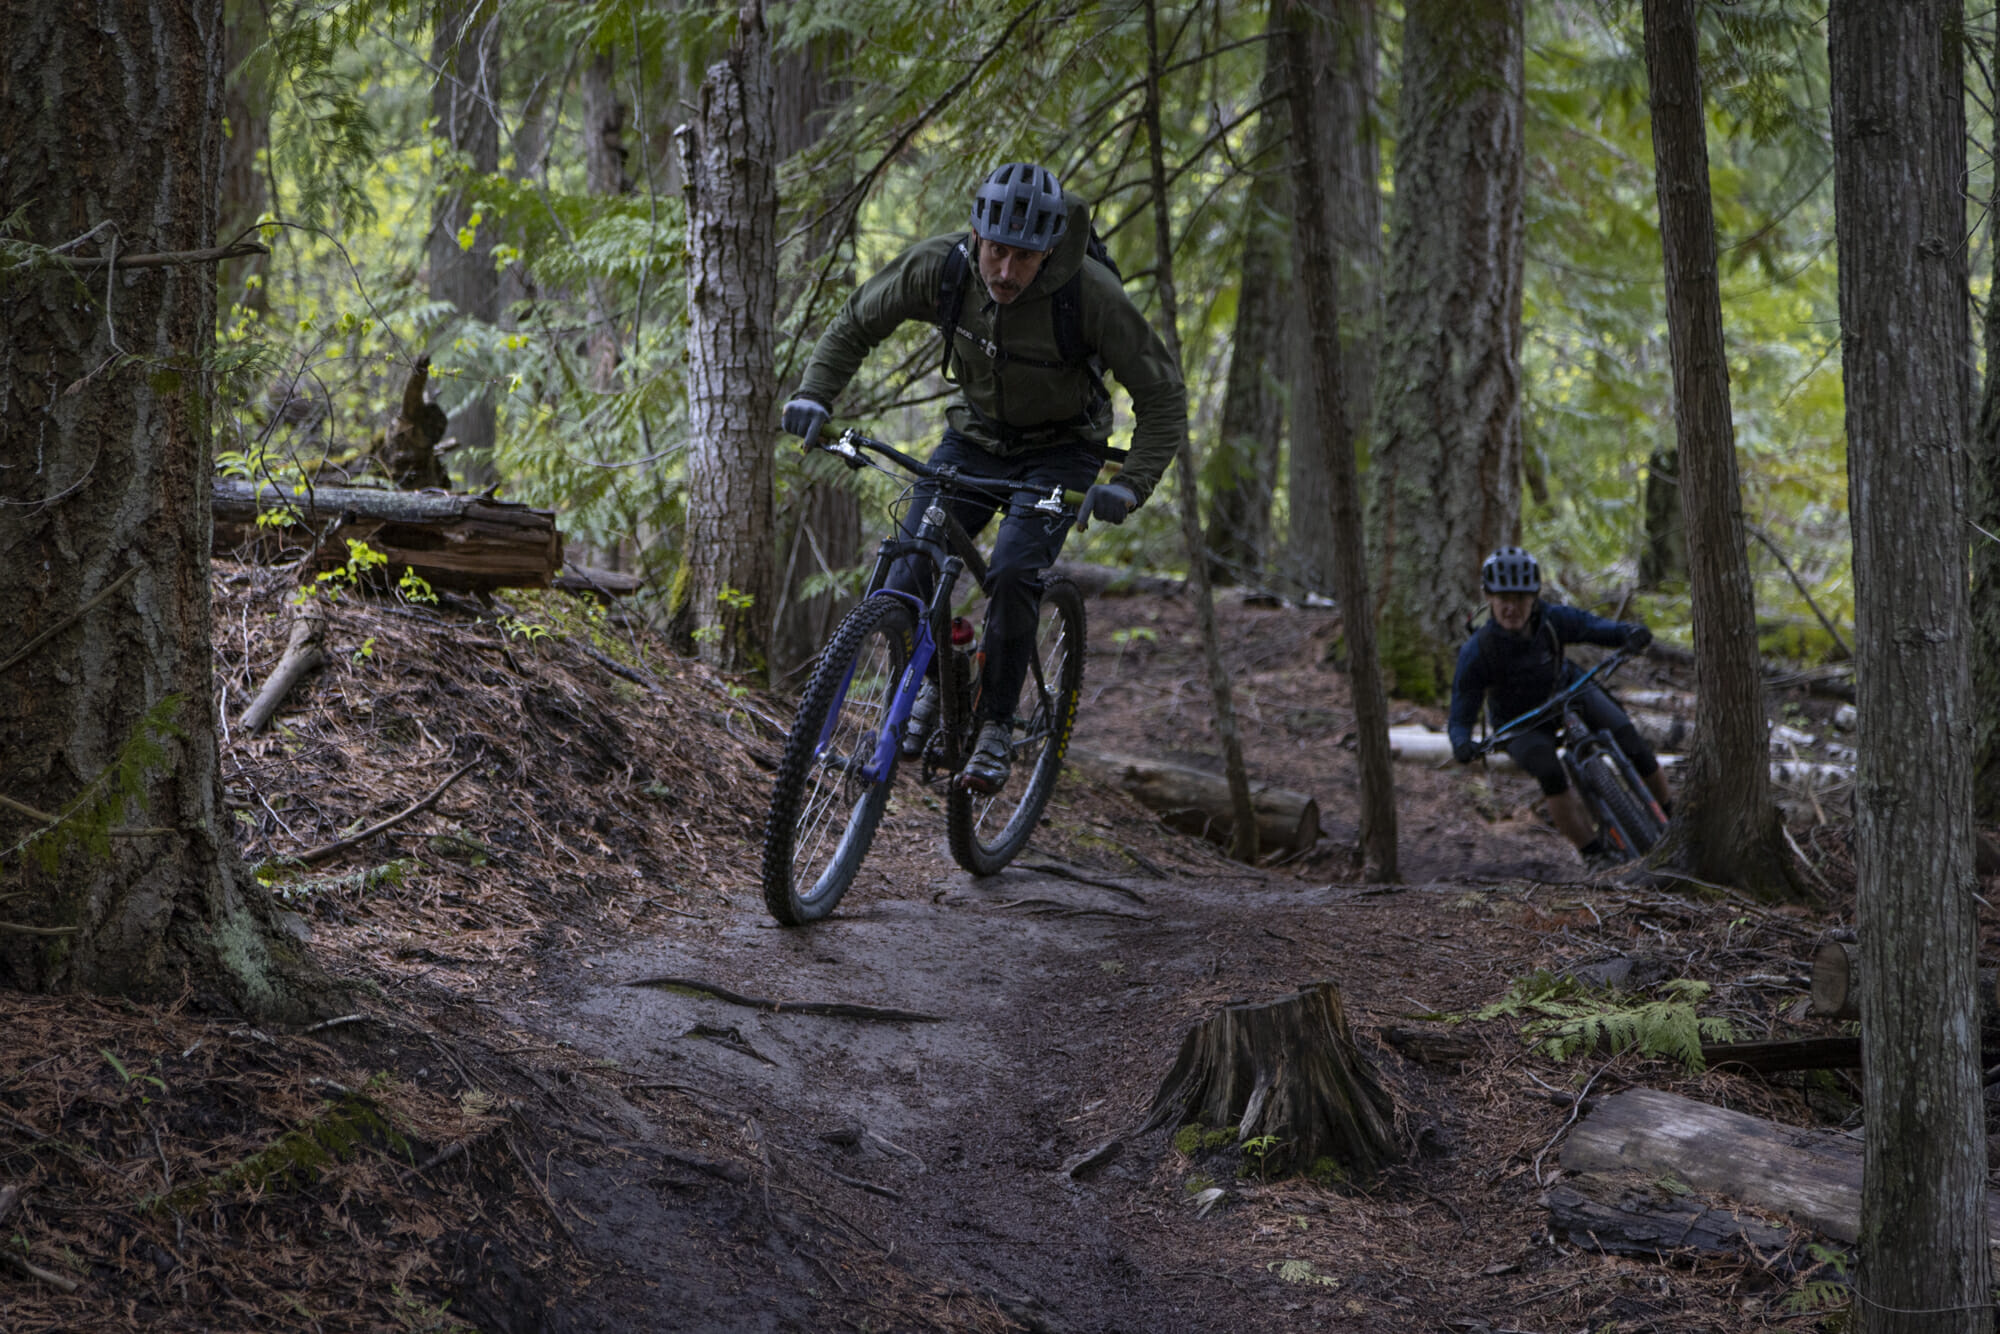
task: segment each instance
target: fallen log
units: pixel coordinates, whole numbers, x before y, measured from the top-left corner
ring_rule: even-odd
[[[1646,1178],[1672,1177],[1699,1191],[1727,1197],[1791,1219],[1849,1245],[1858,1239],[1862,1165],[1860,1140],[1831,1132],[1782,1125],[1654,1089],[1632,1088],[1606,1097],[1572,1130],[1560,1158],[1565,1172],[1583,1174],[1637,1173]],[[1989,1191],[1987,1206],[1989,1244],[2000,1243],[2000,1198]]]
[[[239,726],[248,733],[256,733],[269,721],[295,684],[324,660],[323,643],[328,620],[327,604],[319,597],[309,597],[295,608],[286,648],[278,664],[240,720]]]
[[[1571,1244],[1608,1253],[1663,1259],[1680,1252],[1714,1255],[1754,1254],[1764,1264],[1789,1255],[1795,1237],[1791,1231],[1736,1212],[1707,1206],[1688,1196],[1668,1193],[1656,1182],[1626,1184],[1580,1175],[1550,1188],[1540,1201],[1550,1214],[1550,1233],[1566,1237]],[[1776,1267],[1787,1272],[1796,1266],[1781,1261]]]
[[[1160,1085],[1141,1131],[1190,1124],[1236,1128],[1238,1144],[1267,1143],[1259,1154],[1260,1166],[1277,1175],[1313,1171],[1325,1160],[1351,1175],[1366,1177],[1402,1156],[1393,1122],[1393,1104],[1353,1041],[1336,985],[1322,981],[1274,1002],[1230,1005],[1188,1030],[1174,1065]]]
[[[481,496],[362,488],[313,487],[298,495],[286,488],[234,479],[217,479],[212,488],[216,551],[226,553],[248,547],[254,556],[303,545],[314,549],[313,572],[344,567],[350,555],[344,539],[359,540],[388,557],[388,574],[392,579],[408,568],[438,588],[477,593],[505,587],[548,587],[563,565],[563,539],[552,512]]]
[[[1159,815],[1168,826],[1228,846],[1233,828],[1233,815],[1227,781],[1221,775],[1132,755],[1096,751],[1072,744],[1067,759],[1077,768],[1114,783]],[[1313,796],[1253,782],[1251,791],[1261,850],[1300,852],[1309,851],[1320,837],[1319,808]]]
[[[1811,970],[1811,1014],[1847,1021],[1860,1018],[1861,966],[1857,943],[1830,937],[1821,941],[1814,953]],[[2000,969],[1983,967],[1978,970],[1978,988],[1982,1031],[1987,1035],[1986,1046],[2000,1042]]]
[[[1139,573],[1124,567],[1059,560],[1051,570],[1051,574],[1071,580],[1085,596],[1126,596],[1138,594],[1157,594],[1176,595],[1184,590],[1186,584],[1181,580]]]

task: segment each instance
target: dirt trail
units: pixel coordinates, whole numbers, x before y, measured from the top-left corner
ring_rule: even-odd
[[[937,797],[904,777],[856,885],[831,919],[799,931],[770,923],[754,875],[784,702],[712,677],[588,606],[549,596],[505,608],[546,631],[522,638],[479,607],[339,606],[330,665],[268,734],[237,736],[225,756],[233,817],[316,949],[367,990],[370,1021],[286,1041],[296,1099],[253,1142],[326,1113],[322,1088],[382,1087],[439,1166],[418,1189],[381,1164],[361,1195],[351,1166],[274,1201],[297,1214],[355,1212],[355,1233],[426,1236],[414,1259],[382,1243],[357,1262],[381,1281],[325,1276],[320,1301],[363,1329],[391,1284],[492,1334],[672,1331],[1065,1332],[1760,1328],[1785,1290],[1734,1261],[1676,1270],[1553,1244],[1541,1200],[1585,1091],[1648,1082],[1800,1123],[1838,1121],[1853,1109],[1844,1085],[1696,1076],[1639,1056],[1564,1065],[1525,1050],[1519,1016],[1446,1027],[1416,1018],[1489,1006],[1519,980],[1643,951],[1661,975],[1703,980],[1745,1036],[1793,1031],[1797,977],[1817,923],[1586,881],[1521,775],[1397,768],[1403,887],[1355,883],[1353,726],[1331,612],[1227,601],[1220,611],[1252,772],[1318,798],[1325,837],[1311,855],[1284,867],[1244,869],[1081,773],[1066,776],[1028,853],[1004,875],[977,882],[952,866]],[[1262,1179],[1234,1145],[1183,1154],[1168,1132],[1132,1137],[1186,1027],[1234,1000],[1266,1000],[1323,979],[1341,987],[1357,1041],[1393,1094],[1412,1158],[1368,1184]],[[1080,744],[1214,766],[1193,617],[1179,598],[1092,599]],[[285,586],[272,572],[243,567],[218,583],[219,676],[230,696],[247,697],[283,643]],[[479,764],[435,809],[309,876],[276,860],[400,810],[472,758]],[[750,1008],[703,993],[626,984],[680,977],[747,996],[894,1007],[937,1019],[886,1022]],[[195,1085],[174,1065],[183,1174],[249,1148],[215,1144],[200,1121],[236,1084]],[[1842,835],[1816,811],[1798,836],[1837,875]],[[79,1044],[74,1085],[114,1097],[92,1041]],[[1123,1151],[1079,1182],[1060,1175],[1064,1163],[1115,1138]],[[1405,1059],[1390,1030],[1428,1027],[1427,1065]],[[293,1260],[258,1255],[270,1292],[289,1290]],[[1398,702],[1392,720],[1438,723],[1439,711]],[[1222,1202],[1198,1217],[1194,1198],[1218,1186]],[[160,1286],[137,1261],[131,1290]]]
[[[1321,660],[1331,618],[1236,609],[1241,691],[1259,775],[1319,793],[1333,837],[1305,867],[1249,871],[1168,836],[1114,793],[1068,778],[1034,847],[1002,876],[977,881],[951,866],[934,802],[905,778],[862,878],[832,918],[803,931],[775,927],[751,883],[716,882],[699,895],[709,917],[543,963],[536,1011],[517,1015],[608,1065],[632,1088],[666,1085],[753,1127],[790,1196],[829,1214],[932,1290],[1004,1313],[1010,1326],[1069,1334],[1221,1331],[1505,1329],[1729,1327],[1765,1306],[1764,1287],[1728,1274],[1667,1282],[1656,1266],[1592,1257],[1549,1241],[1540,1195],[1557,1170],[1551,1151],[1578,1110],[1577,1083],[1522,1067],[1509,1029],[1468,1037],[1469,1060],[1419,1067],[1381,1041],[1382,1030],[1421,1015],[1477,1009],[1536,967],[1617,953],[1629,940],[1692,941],[1726,910],[1686,910],[1585,881],[1573,855],[1528,810],[1528,780],[1399,769],[1406,885],[1377,888],[1349,882],[1340,839],[1354,802],[1342,682]],[[1365,1190],[1257,1180],[1234,1152],[1198,1162],[1136,1128],[1187,1024],[1232,1001],[1269,998],[1320,978],[1340,984],[1359,1040],[1392,1089],[1417,1156]],[[1103,744],[1139,735],[1162,757],[1199,759],[1207,741],[1185,674],[1190,647],[1175,604],[1096,604],[1083,740]],[[735,1304],[625,1303],[628,1328],[744,1330],[817,1327],[798,1307],[840,1272],[817,1258],[812,1227],[793,1219],[762,1236],[773,1266]],[[690,992],[625,985],[665,975],[786,1002],[841,1001],[925,1012],[939,1023],[873,1022],[751,1009]],[[676,1279],[645,1228],[596,1230],[604,1253],[671,1292]],[[1065,1162],[1114,1138],[1123,1151],[1082,1182],[1061,1175]],[[1197,1218],[1191,1196],[1212,1183],[1227,1191],[1221,1208]],[[1111,636],[1120,619],[1154,634]]]

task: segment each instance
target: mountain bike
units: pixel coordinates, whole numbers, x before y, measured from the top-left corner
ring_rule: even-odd
[[[1629,656],[1625,651],[1613,652],[1542,705],[1503,724],[1475,748],[1475,758],[1505,745],[1509,740],[1557,719],[1558,754],[1571,785],[1581,794],[1606,843],[1627,861],[1650,852],[1665,830],[1667,818],[1609,729],[1590,730],[1578,713],[1574,703],[1586,686],[1604,683]]]
[[[943,789],[949,848],[956,863],[976,875],[994,875],[1020,853],[1039,821],[1060,773],[1077,712],[1085,653],[1085,618],[1081,594],[1068,579],[1044,574],[1033,662],[1014,717],[1013,776],[1001,792],[981,796],[954,781],[977,737],[976,696],[983,660],[970,619],[952,613],[963,576],[984,591],[987,563],[973,538],[942,502],[967,493],[1063,518],[1075,516],[1074,502],[1059,490],[1028,502],[1017,482],[934,467],[853,429],[817,446],[854,468],[870,467],[896,476],[876,458],[937,486],[939,496],[927,502],[914,538],[893,533],[881,541],[864,595],[826,643],[806,688],[780,760],[766,827],[761,878],[768,910],[783,925],[803,925],[829,914],[857,875],[891,795],[908,719],[927,674],[938,683],[940,713],[916,762],[919,782]],[[905,557],[927,562],[936,577],[929,603],[887,586],[892,565]]]

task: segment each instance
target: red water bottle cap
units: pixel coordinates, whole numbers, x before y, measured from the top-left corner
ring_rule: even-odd
[[[964,617],[954,617],[951,629],[951,642],[954,647],[963,647],[972,643],[975,637],[974,626]]]

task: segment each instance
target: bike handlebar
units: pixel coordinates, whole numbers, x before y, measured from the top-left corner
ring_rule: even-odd
[[[946,486],[1007,495],[1028,489],[1017,479],[984,477],[949,468],[938,468],[886,443],[863,434],[858,428],[845,428],[831,443],[823,439],[809,439],[804,448],[809,451],[815,449],[832,454],[856,469],[870,465],[862,456],[864,451],[881,455],[921,478],[939,481]],[[1068,504],[1068,513],[1073,514],[1084,493],[1080,491],[1062,490],[1059,501],[1054,494],[1036,502],[1036,509],[1062,510],[1064,501]]]
[[[1558,712],[1565,703],[1587,686],[1601,678],[1608,678],[1630,655],[1630,651],[1622,648],[1612,652],[1575,681],[1557,692],[1542,704],[1496,728],[1485,740],[1475,744],[1473,758],[1479,758],[1518,735],[1530,730]]]

